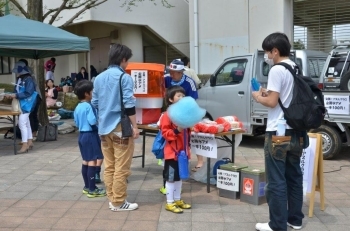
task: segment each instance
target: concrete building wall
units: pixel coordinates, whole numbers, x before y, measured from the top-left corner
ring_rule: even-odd
[[[138,7],[133,7],[131,12],[126,12],[126,8],[121,8],[121,1],[108,1],[95,9],[91,9],[91,20],[124,24],[142,25],[148,27],[161,38],[174,46],[186,55],[189,55],[188,41],[189,35],[189,26],[188,22],[189,18],[189,8],[187,3],[182,0],[168,0],[169,3],[175,7],[169,8],[164,8],[158,0],[156,6],[150,1],[147,0],[143,2],[137,3]]]
[[[224,59],[235,55],[239,55],[253,52],[257,49],[261,49],[261,44],[263,40],[268,34],[278,31],[286,33],[292,40],[293,26],[293,5],[292,0],[218,0],[214,1],[208,0],[197,0],[198,4],[198,38],[199,52],[198,60],[199,66],[195,68],[193,60],[195,59],[195,45],[194,4],[194,0],[189,0],[190,38],[191,64],[193,68],[197,69],[199,74],[212,74],[218,66]]]

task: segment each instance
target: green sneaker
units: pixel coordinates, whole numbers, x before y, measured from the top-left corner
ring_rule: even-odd
[[[87,197],[90,198],[98,197],[102,197],[106,196],[106,191],[104,189],[96,188],[94,191],[90,192],[88,192]]]
[[[88,194],[89,192],[89,188],[85,187],[84,186],[82,193],[84,194]],[[97,186],[96,189],[98,189]]]
[[[161,192],[159,193],[163,193],[161,194],[166,195],[166,188],[165,187],[161,187],[159,191]]]
[[[88,188],[84,187],[82,193],[84,194],[88,194],[89,190]]]

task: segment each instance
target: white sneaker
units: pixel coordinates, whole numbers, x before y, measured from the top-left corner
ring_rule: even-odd
[[[287,222],[287,226],[288,226],[295,230],[299,230],[302,229],[302,226],[296,226],[291,224]]]
[[[262,231],[273,231],[270,227],[268,223],[257,223],[255,227],[257,229],[255,230]]]
[[[130,203],[125,200],[125,202],[121,205],[118,207],[113,206],[113,205],[110,201],[109,204],[109,209],[112,211],[129,211],[134,210],[138,208],[138,204],[136,203]]]

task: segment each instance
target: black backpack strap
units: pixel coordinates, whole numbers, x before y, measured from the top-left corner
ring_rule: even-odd
[[[295,69],[290,65],[284,62],[281,62],[274,65],[279,65],[284,66],[287,70],[291,71],[290,72],[293,76],[294,78],[298,77],[295,75],[297,74]]]
[[[294,79],[297,77],[296,74],[296,70],[295,70],[288,64],[284,62],[280,62],[276,64],[273,66],[278,65],[283,66],[292,74]],[[279,104],[282,109],[286,109],[285,108],[282,103],[279,97],[278,102]]]

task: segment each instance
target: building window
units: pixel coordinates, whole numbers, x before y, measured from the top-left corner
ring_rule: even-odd
[[[11,70],[10,68],[11,66],[10,61],[10,57],[6,57],[0,56],[0,74],[11,74]]]

